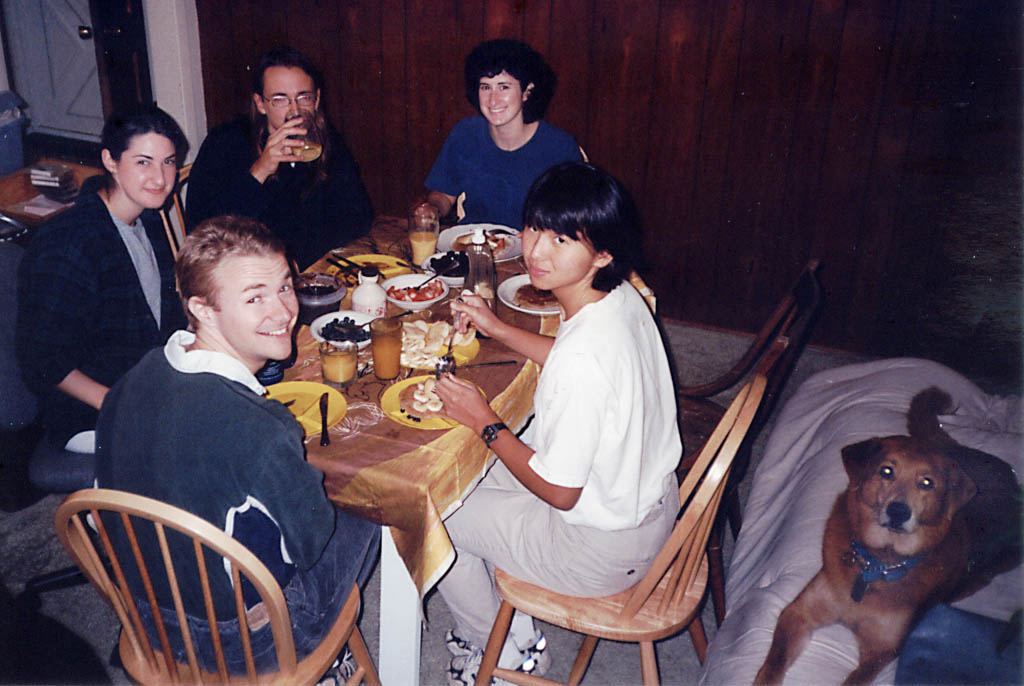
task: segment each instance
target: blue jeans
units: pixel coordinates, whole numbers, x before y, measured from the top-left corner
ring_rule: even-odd
[[[297,659],[301,660],[315,649],[332,626],[350,594],[353,582],[363,586],[369,577],[379,549],[380,527],[372,522],[338,511],[335,530],[317,563],[308,570],[298,570],[283,590],[291,621]],[[243,676],[246,672],[238,619],[217,622],[228,673]],[[204,618],[186,615],[200,667],[208,671],[217,671],[209,623]],[[277,663],[270,623],[250,633],[256,672],[276,671]],[[184,663],[187,659],[174,609],[160,608],[175,660]],[[160,647],[149,605],[144,600],[136,599],[140,615],[155,648]]]

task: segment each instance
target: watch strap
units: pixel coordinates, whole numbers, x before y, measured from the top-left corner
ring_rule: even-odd
[[[481,437],[488,446],[495,440],[501,430],[508,430],[508,427],[502,421],[485,426],[481,433]]]

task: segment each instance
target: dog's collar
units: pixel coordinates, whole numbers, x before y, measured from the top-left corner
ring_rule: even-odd
[[[854,602],[860,602],[863,597],[869,583],[879,580],[891,582],[901,579],[907,571],[921,560],[921,556],[906,558],[899,563],[887,565],[876,559],[862,543],[851,539],[850,544],[850,550],[843,556],[847,562],[856,563],[862,570],[855,580],[851,592],[851,597]]]

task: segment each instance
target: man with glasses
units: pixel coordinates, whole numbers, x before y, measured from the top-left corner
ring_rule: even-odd
[[[259,219],[284,241],[290,257],[303,269],[318,259],[328,250],[345,244],[368,232],[373,212],[356,164],[340,135],[327,121],[320,106],[322,74],[307,56],[289,47],[276,47],[261,55],[255,69],[249,116],[214,128],[203,143],[191,171],[186,202],[186,218],[190,228],[211,217],[228,214],[242,215]],[[320,156],[307,163],[297,153],[308,127],[316,129],[323,147]]]

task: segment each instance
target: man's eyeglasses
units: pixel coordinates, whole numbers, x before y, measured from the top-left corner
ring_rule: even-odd
[[[284,95],[276,95],[270,98],[261,97],[265,102],[269,102],[274,109],[283,109],[288,107],[294,102],[300,108],[312,108],[315,104],[315,96],[311,93],[300,93],[294,99]]]

